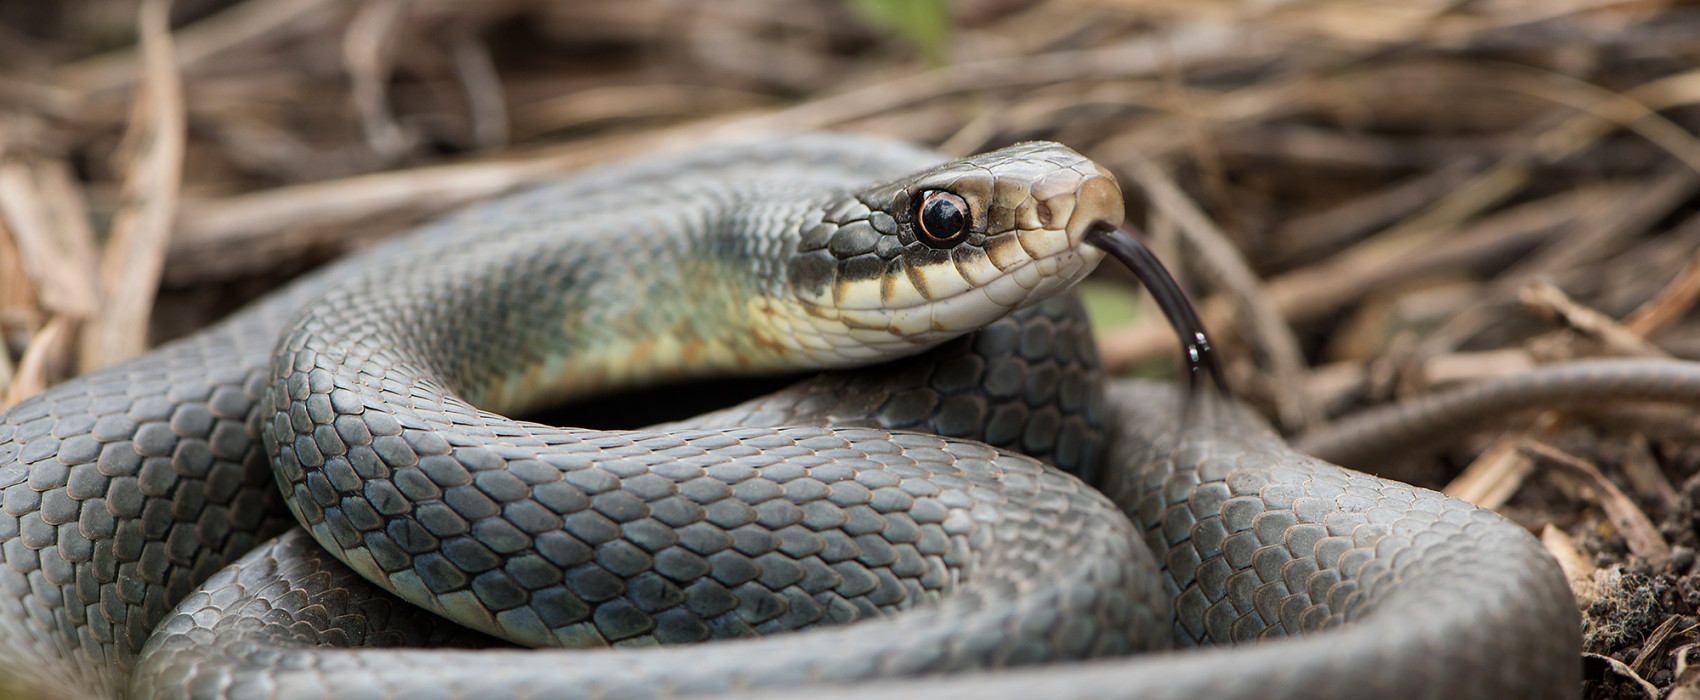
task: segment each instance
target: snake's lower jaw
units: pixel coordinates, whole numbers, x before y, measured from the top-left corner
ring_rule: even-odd
[[[1074,245],[1055,253],[1027,260],[953,296],[905,309],[849,310],[840,312],[847,321],[878,329],[918,347],[927,347],[982,327],[1016,310],[1044,300],[1071,287],[1093,271],[1104,257],[1104,252],[1093,245]],[[1056,238],[1062,238],[1062,232],[1052,231]]]
[[[989,324],[1014,311],[1042,301],[1068,289],[1090,274],[1105,257],[1104,251],[1084,241],[1091,230],[1108,224],[1103,218],[1080,216],[1067,229],[1027,231],[1008,235],[1006,245],[1023,249],[1013,262],[999,268],[993,266],[998,254],[988,246],[988,256],[961,256],[952,271],[974,279],[958,293],[905,308],[856,309],[815,307],[809,313],[820,331],[841,323],[844,342],[835,344],[835,351],[845,354],[846,365],[881,356],[918,352]]]
[[[1053,255],[1026,260],[1001,271],[994,271],[981,283],[948,297],[905,308],[847,309],[800,300],[795,303],[763,302],[758,313],[752,313],[752,323],[765,331],[758,332],[778,353],[770,362],[775,366],[818,367],[849,367],[884,358],[917,353],[997,321],[1013,311],[1038,303],[1070,288],[1093,271],[1106,254],[1093,245],[1077,245]]]
[[[1017,299],[993,300],[1004,304],[1006,313],[1044,300],[1072,287],[1092,272],[1105,257],[1105,252],[1092,245],[1078,245],[1059,254],[1037,259],[1028,264],[1021,273],[1009,275],[1019,285],[1026,277],[1032,280],[1031,286],[1026,287],[1024,295]]]

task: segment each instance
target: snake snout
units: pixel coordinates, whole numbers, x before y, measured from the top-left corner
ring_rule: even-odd
[[[1070,244],[1075,247],[1082,245],[1094,230],[1118,227],[1125,218],[1125,204],[1120,186],[1113,174],[1098,164],[1087,161],[1095,171],[1083,177],[1073,194],[1074,209],[1064,228],[1067,233]]]

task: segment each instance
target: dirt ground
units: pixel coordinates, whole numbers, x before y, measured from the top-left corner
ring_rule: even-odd
[[[1228,362],[1237,390],[1294,434],[1365,406],[1561,359],[1601,355],[1700,357],[1700,146],[1700,9],[1673,0],[1450,0],[1241,2],[1237,0],[480,0],[145,0],[70,0],[54,3],[0,3],[0,407],[199,327],[311,265],[379,240],[433,214],[563,171],[680,141],[780,130],[837,129],[892,135],[961,155],[1031,138],[1063,141],[1119,173],[1140,223],[1192,290]],[[1588,698],[1700,698],[1700,681],[1686,663],[1699,639],[1700,424],[1691,408],[1628,405],[1530,416],[1450,442],[1444,453],[1377,470],[1492,507],[1530,528],[1565,565],[1587,615]],[[1134,301],[1126,276],[1106,271],[1089,289],[1106,362],[1117,371],[1166,371],[1174,351],[1167,324]]]

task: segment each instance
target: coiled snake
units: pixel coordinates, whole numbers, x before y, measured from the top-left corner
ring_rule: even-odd
[[[1560,571],[1528,534],[1487,511],[1423,490],[1341,469],[1297,454],[1232,403],[1202,392],[1188,401],[1156,386],[1095,384],[1096,360],[1077,307],[1063,292],[1104,255],[1084,239],[1123,218],[1121,193],[1105,170],[1060,145],[1033,142],[941,166],[935,153],[859,136],[805,135],[656,156],[562,179],[464,212],[315,273],[212,328],[131,362],[62,384],[0,415],[0,677],[19,697],[660,697],[811,688],[809,697],[879,693],[901,697],[1568,697],[1578,693],[1578,615]],[[894,359],[871,372],[845,370],[684,424],[613,433],[551,427],[501,416],[626,387],[718,374],[845,368]],[[1302,639],[1127,657],[1129,653],[1303,633]],[[1094,481],[1103,492],[1006,448],[1027,451]],[[611,647],[568,651],[514,651],[486,634],[532,646]]]

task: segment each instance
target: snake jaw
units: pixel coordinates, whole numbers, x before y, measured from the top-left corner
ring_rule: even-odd
[[[1063,146],[1048,142],[1030,142],[945,164],[897,181],[871,187],[822,208],[821,219],[804,227],[787,274],[796,304],[783,326],[810,328],[827,335],[832,357],[814,353],[821,366],[838,366],[916,352],[981,326],[1069,287],[1094,269],[1105,254],[1085,241],[1093,229],[1119,224],[1125,214],[1120,188],[1110,171]],[[938,191],[956,195],[969,207],[965,233],[954,246],[941,247],[918,236],[918,205]],[[796,351],[808,355],[801,340],[791,342]]]

